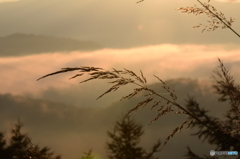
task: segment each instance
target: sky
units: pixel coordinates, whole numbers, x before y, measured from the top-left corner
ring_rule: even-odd
[[[93,142],[102,144],[105,140],[106,127],[113,123],[121,113],[120,108],[113,109],[114,104],[118,105],[119,95],[114,94],[98,101],[94,100],[110,86],[101,81],[92,81],[88,83],[80,84],[78,83],[88,77],[86,76],[70,80],[74,73],[61,74],[37,81],[39,77],[66,67],[91,66],[100,67],[107,70],[127,68],[139,74],[141,70],[148,81],[149,85],[158,81],[153,75],[156,75],[164,81],[179,78],[189,78],[199,81],[198,89],[205,89],[204,84],[209,85],[212,71],[219,66],[218,57],[222,60],[224,64],[234,77],[236,82],[240,81],[239,71],[240,63],[240,53],[239,38],[234,33],[227,29],[201,33],[201,29],[191,29],[200,23],[207,24],[207,16],[199,16],[182,14],[174,9],[181,7],[192,6],[198,1],[186,0],[164,1],[160,0],[148,1],[136,4],[136,1],[89,0],[85,1],[75,0],[50,0],[46,1],[38,0],[0,0],[0,37],[18,33],[61,37],[94,42],[100,44],[104,48],[93,51],[47,52],[29,54],[24,56],[0,57],[0,65],[1,101],[11,100],[9,107],[5,105],[2,109],[11,115],[11,117],[3,113],[0,120],[6,126],[18,116],[22,117],[28,131],[33,135],[34,141],[49,145],[59,153],[70,158],[75,158],[80,148],[87,151]],[[239,0],[211,0],[212,4],[229,18],[231,16],[236,19],[233,27],[238,33],[240,24]],[[152,130],[159,127],[149,128],[149,132],[157,136],[160,130],[156,131]],[[94,150],[103,153],[104,148],[93,145]],[[95,127],[99,126],[99,135],[92,128],[97,121]],[[127,88],[119,91],[125,94],[131,89]],[[84,125],[84,120],[89,120],[91,126]],[[184,139],[179,137],[176,144],[179,145]],[[59,102],[59,107],[54,103],[47,103],[46,101]],[[166,124],[162,132],[166,133],[168,126]],[[101,110],[89,106],[95,106],[98,104]],[[182,88],[180,92],[191,89],[190,85],[188,89]],[[83,105],[90,110],[82,110]],[[76,128],[75,123],[83,127]],[[56,133],[55,127],[61,132]],[[107,111],[111,117],[108,120]],[[101,122],[107,124],[101,127]],[[58,138],[62,139],[60,146]],[[205,92],[211,92],[206,88]],[[81,144],[75,142],[81,140]],[[170,151],[174,144],[170,145]],[[94,116],[100,117],[95,120]],[[51,140],[45,137],[49,136]]]
[[[96,0],[83,1],[77,0],[63,1],[55,0],[46,1],[34,0],[21,0],[15,2],[1,3],[0,7],[1,29],[0,36],[5,36],[13,33],[40,34],[79,39],[80,40],[88,40],[96,42],[104,46],[112,48],[124,48],[170,43],[180,44],[189,43],[199,44],[218,43],[238,43],[238,37],[229,30],[218,30],[209,33],[207,32],[201,33],[202,28],[196,29],[191,29],[200,23],[207,24],[207,16],[199,16],[182,14],[175,10],[176,8],[197,5],[197,1],[188,0],[174,1],[163,1],[159,0],[151,1],[146,1],[136,4],[136,1],[115,1],[107,0],[100,2]],[[234,17],[237,21],[233,24],[233,28],[237,30],[240,23],[237,18],[240,16],[238,11],[239,3],[234,4],[230,3],[220,3],[217,1],[211,1],[212,5],[224,13],[227,19]]]

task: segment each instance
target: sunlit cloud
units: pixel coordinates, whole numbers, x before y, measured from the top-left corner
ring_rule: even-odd
[[[164,44],[153,46],[143,47],[128,49],[105,49],[92,52],[81,52],[59,53],[48,53],[19,57],[10,57],[0,58],[0,64],[1,72],[0,76],[1,88],[0,93],[7,93],[20,94],[24,93],[37,94],[51,87],[60,89],[75,85],[82,80],[86,78],[82,77],[78,79],[68,80],[75,73],[69,73],[53,76],[36,82],[38,78],[49,73],[59,70],[64,67],[92,66],[99,67],[106,69],[110,69],[114,68],[119,69],[127,68],[139,73],[140,69],[141,69],[147,78],[149,83],[157,82],[153,75],[154,74],[165,80],[173,78],[186,77],[202,79],[209,79],[213,69],[218,66],[218,57],[228,64],[240,61],[239,53],[240,48],[229,50],[223,48],[225,47],[218,45],[212,45],[208,46],[198,45],[180,45]],[[238,67],[234,65],[230,68],[233,74],[237,73]]]
[[[20,0],[0,0],[0,3],[9,2],[13,2],[18,1]]]
[[[240,3],[240,0],[217,0],[218,2],[229,3]]]

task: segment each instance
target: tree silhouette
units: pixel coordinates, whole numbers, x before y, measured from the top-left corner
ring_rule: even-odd
[[[94,159],[94,156],[92,154],[92,150],[87,151],[89,152],[84,152],[84,155],[80,158],[83,159]]]
[[[210,144],[217,145],[215,150],[220,151],[236,151],[240,152],[240,87],[234,83],[234,79],[229,72],[225,67],[221,60],[219,58],[220,66],[219,66],[220,70],[215,70],[213,76],[214,82],[213,86],[217,94],[222,96],[218,99],[220,102],[224,102],[228,101],[230,105],[229,108],[225,114],[223,120],[212,116],[207,115],[207,110],[200,108],[198,103],[195,98],[191,97],[187,98],[187,105],[186,103],[187,110],[199,118],[203,123],[210,125],[214,129],[215,129],[217,133],[212,133],[212,131],[203,127],[201,123],[196,120],[193,123],[193,127],[198,127],[198,131],[192,135],[198,136],[198,138],[208,142]],[[186,155],[189,158],[202,158],[197,155],[187,146],[188,151]],[[192,119],[190,115],[190,120]]]
[[[4,138],[4,133],[2,132],[0,132],[0,156],[2,156],[4,158],[8,159],[9,158],[9,154],[7,149],[6,146],[6,140]]]
[[[59,156],[54,156],[54,153],[49,151],[51,150],[47,147],[45,147],[41,149],[36,145],[36,146],[32,144],[30,139],[27,135],[22,133],[21,130],[23,125],[18,119],[18,123],[11,129],[11,136],[8,142],[6,140],[4,137],[5,134],[2,131],[0,134],[0,153],[1,159],[31,159],[61,159],[61,157]]]
[[[159,152],[159,148],[161,144],[159,140],[156,144],[155,144],[150,152],[148,152],[143,148],[137,145],[140,143],[140,138],[143,134],[144,132],[141,125],[136,123],[133,119],[128,116],[128,117],[125,118],[123,117],[118,121],[115,124],[113,131],[108,131],[107,134],[111,140],[111,141],[107,142],[106,144],[109,155],[108,157],[111,159],[157,159],[157,157],[153,157],[154,153]]]

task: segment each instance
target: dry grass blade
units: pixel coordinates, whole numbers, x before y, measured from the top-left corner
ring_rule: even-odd
[[[135,88],[134,91],[135,92],[133,92],[128,95],[121,98],[121,100],[126,99],[130,99],[140,92],[147,89],[143,88]]]
[[[171,138],[175,135],[179,128],[180,127],[178,127],[174,129],[171,133],[165,140],[162,148],[161,149],[166,146],[166,145]]]
[[[72,79],[77,77],[80,76],[84,75],[84,73],[80,73],[82,74],[77,74],[74,76],[68,79]]]
[[[120,85],[125,85],[129,83],[135,83],[133,82],[135,81],[130,78],[126,78],[120,77],[122,78],[119,78],[116,80],[108,83],[118,83]]]
[[[115,91],[121,87],[119,86],[121,86],[125,85],[129,83],[133,83],[135,81],[131,79],[121,78],[119,79],[115,80],[117,81],[108,82],[111,83],[117,83],[114,85],[109,89],[97,98],[98,99],[105,95],[105,94],[109,93],[113,91]]]
[[[98,79],[107,79],[120,78],[119,76],[111,72],[107,71],[95,71],[97,72],[92,72],[88,74],[91,76],[91,77],[85,80],[80,82],[81,83],[83,83],[91,80]]]
[[[158,101],[154,101],[155,104],[151,107],[151,110],[157,106],[157,105],[163,101],[163,99],[162,99]]]
[[[163,106],[159,107],[161,108],[156,111],[161,112],[165,106],[166,105],[162,105]]]
[[[132,71],[127,69],[121,70],[112,69],[114,70],[112,71],[105,71],[101,69],[103,68],[89,67],[77,67],[73,68],[63,68],[62,70],[51,73],[44,76],[38,79],[38,80],[46,77],[61,73],[63,73],[71,71],[75,71],[77,70],[81,72],[81,74],[77,74],[71,78],[69,79],[75,78],[79,76],[81,76],[85,73],[87,73],[91,77],[87,79],[81,82],[81,83],[89,81],[95,79],[115,79],[114,81],[108,82],[113,84],[115,84],[114,85],[101,95],[96,99],[98,99],[107,94],[108,93],[118,90],[120,87],[129,84],[134,84],[140,87],[135,89],[134,90],[134,91],[126,96],[122,97],[122,99],[129,99],[133,97],[138,93],[144,90],[148,92],[147,96],[158,97],[161,99],[156,101],[155,101],[151,108],[152,109],[157,106],[158,106],[161,101],[166,102],[166,104],[162,106],[157,110],[158,114],[151,122],[151,123],[155,121],[160,117],[169,113],[173,111],[171,107],[175,106],[183,111],[185,111],[181,113],[192,117],[192,119],[197,120],[197,121],[208,129],[216,133],[217,133],[215,130],[204,123],[192,113],[191,113],[183,107],[177,103],[175,101],[177,97],[176,96],[174,90],[172,91],[166,85],[160,78],[155,75],[154,76],[163,84],[163,88],[168,91],[168,92],[172,98],[172,100],[165,97],[160,94],[149,88],[145,85],[147,81],[145,77],[143,75],[142,71],[140,69],[141,76],[139,76]],[[143,107],[150,103],[153,99],[154,98],[148,98],[143,101],[139,103],[124,116],[127,117],[127,116],[141,107]],[[181,131],[182,127],[188,122],[185,121],[181,126],[174,130],[171,134],[166,140],[165,144],[165,146],[167,142],[175,133],[175,131]],[[124,76],[130,75],[131,77],[129,78],[125,78]],[[191,122],[188,126],[189,127],[191,126]],[[138,82],[142,83],[142,85],[138,83]]]
[[[116,70],[115,68],[112,69],[115,71],[112,71],[118,74],[122,73],[124,71],[120,70]]]
[[[134,108],[129,111],[128,112],[125,116],[124,118],[125,118],[133,112],[140,108],[140,107],[144,107],[150,102],[154,99],[152,98],[147,98],[147,99],[139,103],[138,104],[138,105],[134,107]]]
[[[178,10],[182,13],[192,14],[199,15],[203,14],[205,12],[204,8],[199,8],[196,6],[192,7],[181,7],[174,10]]]
[[[54,72],[41,77],[38,79],[37,80],[37,81],[41,79],[46,78],[46,77],[58,74],[72,71],[80,70],[80,72],[84,72],[97,71],[103,68],[99,68],[93,67],[84,66],[82,67],[68,68],[63,68],[59,71]]]
[[[144,2],[143,1],[145,0],[141,0],[137,2],[136,3]]]
[[[147,83],[147,81],[145,77],[143,75],[142,71],[140,69],[141,75],[145,83]]]
[[[171,92],[170,91],[170,95],[175,103],[176,99],[177,101],[177,97],[174,90]]]
[[[96,72],[93,72],[88,74],[96,78],[97,79],[108,79],[119,78],[120,76],[112,72],[108,71],[100,71]]]
[[[186,114],[186,112],[182,111],[178,111],[173,114]]]
[[[124,68],[125,72],[122,72],[122,74],[129,74],[131,76],[135,77],[135,79],[139,81],[139,82],[144,84],[144,81],[137,75],[132,71]]]
[[[194,120],[191,120],[188,124],[186,128],[186,130],[190,128],[191,127],[192,127]]]
[[[180,133],[183,127],[188,121],[187,120],[183,122],[179,128],[178,131]]]
[[[158,76],[154,75],[161,83],[165,85],[165,81],[164,83]]]
[[[156,120],[162,116],[167,114],[173,111],[171,108],[171,106],[167,106],[164,110],[163,108],[166,106],[162,105],[160,109],[156,110],[158,111],[158,115],[152,120],[151,121],[149,124],[149,125],[156,121]]]
[[[90,77],[92,78],[89,78],[80,82],[81,83],[82,83],[92,80],[97,79],[94,77]]]
[[[195,28],[203,27],[203,28],[202,32],[207,31],[213,31],[219,28],[226,29],[224,28],[228,28],[235,34],[239,37],[240,37],[240,36],[235,30],[231,28],[233,21],[234,23],[234,18],[230,17],[229,20],[228,20],[222,12],[217,11],[217,9],[213,6],[209,4],[210,1],[207,2],[209,3],[204,3],[199,0],[196,0],[201,4],[202,8],[200,8],[195,5],[193,6],[195,7],[183,7],[175,9],[175,10],[179,10],[182,13],[192,14],[199,15],[204,14],[208,16],[210,20],[206,21],[210,24],[206,25],[200,24],[197,26],[192,27]]]
[[[188,123],[187,119],[186,121],[185,121],[179,126],[174,129],[171,133],[165,140],[163,145],[161,149],[166,146],[166,145],[168,142],[177,132],[180,133],[183,127],[186,123]]]
[[[63,73],[71,71],[79,70],[79,68],[74,68],[76,69],[71,68],[71,69],[66,68],[62,68],[62,70],[51,73],[41,77],[38,79],[36,80],[39,80],[49,76],[55,75],[61,73]]]
[[[115,91],[120,87],[116,85],[113,86],[101,95],[96,99],[98,99],[104,96],[104,95],[113,91]]]
[[[170,96],[171,96],[173,101],[175,102],[177,98],[177,97],[174,90],[171,91],[169,86],[168,88],[165,84],[161,87],[164,88],[168,93],[169,91]]]

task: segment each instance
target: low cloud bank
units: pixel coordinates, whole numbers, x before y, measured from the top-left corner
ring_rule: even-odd
[[[106,69],[110,69],[114,68],[119,69],[127,68],[139,73],[140,68],[151,84],[158,81],[152,76],[154,74],[165,80],[179,77],[204,79],[209,80],[212,72],[219,64],[217,58],[221,59],[231,74],[236,75],[240,64],[239,47],[233,47],[218,45],[211,45],[207,46],[201,45],[182,45],[162,44],[164,45],[159,45],[127,49],[105,49],[92,52],[85,52],[55,53],[48,53],[19,57],[0,58],[0,64],[1,72],[0,76],[1,88],[0,93],[11,93],[15,95],[26,94],[38,95],[50,88],[64,89],[77,84],[87,76],[78,78],[72,80],[68,80],[74,73],[67,73],[50,77],[36,82],[38,78],[49,73],[59,70],[64,67],[92,66],[99,67]],[[102,87],[96,82],[90,83],[92,82],[84,84],[82,85]],[[240,78],[235,76],[236,81]],[[79,88],[84,87],[80,85]]]

